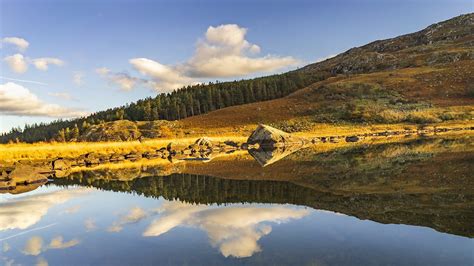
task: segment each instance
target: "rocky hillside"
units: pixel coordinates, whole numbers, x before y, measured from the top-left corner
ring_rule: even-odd
[[[203,116],[193,117],[180,121],[186,128],[197,128],[205,124],[206,128],[243,127],[250,124],[267,123],[287,131],[302,131],[314,129],[318,123],[382,124],[402,123],[415,124],[437,123],[451,121],[472,121],[474,117],[474,14],[467,14],[431,26],[418,32],[382,41],[376,41],[361,47],[354,48],[326,61],[309,65],[297,71],[332,76],[328,79],[313,84],[286,97],[269,101],[231,107],[216,111]]]
[[[446,21],[434,24],[420,31],[385,40],[379,40],[360,47],[353,48],[341,54],[322,62],[309,65],[298,71],[314,73],[326,72],[330,74],[345,74],[368,73],[376,71],[398,69],[410,67],[429,66],[456,62],[462,60],[474,60],[474,13],[459,16]]]
[[[363,46],[354,48],[327,60],[309,65],[298,70],[283,75],[306,77],[305,80],[321,80],[288,95],[292,91],[280,84],[273,89],[286,92],[270,98],[263,98],[251,104],[239,104],[202,114],[171,122],[162,120],[142,122],[122,120],[110,122],[99,122],[86,127],[79,125],[81,133],[78,139],[83,141],[130,140],[144,138],[171,137],[198,134],[208,134],[212,128],[217,133],[241,132],[243,128],[252,129],[259,123],[269,124],[289,132],[313,130],[319,123],[382,124],[407,123],[415,125],[451,121],[472,121],[474,117],[474,13],[459,16],[446,21],[434,24],[420,31],[390,39],[376,41]],[[0,138],[4,142],[27,134],[24,132]],[[41,140],[55,138],[54,134],[60,129],[58,125]],[[269,81],[278,80],[279,75],[268,77]],[[188,105],[181,104],[187,111]],[[233,99],[237,96],[233,95],[228,99]],[[33,136],[36,130],[30,130]],[[74,125],[74,120],[68,124]]]

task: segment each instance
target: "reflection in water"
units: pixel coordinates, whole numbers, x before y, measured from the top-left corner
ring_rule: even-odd
[[[1,245],[0,264],[50,265],[62,265],[72,261],[80,265],[101,264],[192,264],[214,265],[247,263],[252,264],[409,264],[414,261],[424,264],[471,265],[474,260],[472,252],[474,231],[474,182],[473,178],[474,144],[468,137],[457,139],[431,139],[365,146],[359,145],[328,150],[303,149],[293,153],[288,150],[275,151],[225,158],[217,158],[205,164],[199,162],[138,166],[120,169],[85,170],[60,178],[28,194],[7,196],[0,200],[0,236]],[[419,225],[415,227],[394,224]],[[428,228],[447,233],[442,234]]]
[[[138,207],[135,207],[131,209],[127,215],[121,217],[119,221],[114,222],[107,230],[107,231],[112,232],[119,232],[123,230],[124,225],[136,223],[147,217],[147,213],[142,208]]]
[[[45,251],[53,249],[64,249],[73,247],[79,244],[81,242],[77,239],[73,239],[64,243],[63,238],[62,236],[57,236],[52,239],[49,245],[45,246],[43,244],[44,242],[42,238],[38,236],[34,236],[30,238],[29,238],[25,245],[25,246],[22,251],[24,255],[29,255],[36,256]]]
[[[28,196],[22,196],[6,202],[0,202],[0,232],[10,229],[26,229],[35,224],[46,214],[51,207],[65,202],[82,194],[87,193],[88,189],[84,188],[74,188],[72,189],[49,192]]]
[[[275,147],[271,148],[273,149],[266,148],[252,149],[248,150],[249,154],[263,167],[264,167],[279,161],[291,154],[296,152],[304,147],[303,145],[285,145],[287,146]]]
[[[317,209],[330,210],[384,223],[398,223],[428,226],[439,231],[473,237],[474,233],[472,225],[474,221],[474,181],[472,177],[474,156],[472,142],[468,138],[451,140],[419,140],[398,144],[388,144],[350,147],[322,153],[314,150],[301,150],[276,163],[262,168],[250,158],[235,160],[216,160],[203,165],[198,163],[175,169],[186,174],[173,174],[162,177],[158,176],[161,168],[131,169],[109,171],[105,170],[77,172],[68,177],[55,180],[56,185],[72,185],[91,186],[107,190],[133,192],[149,197],[175,199],[198,204],[217,203],[258,202],[263,203],[288,203],[307,206]]]
[[[196,227],[206,231],[210,240],[212,245],[218,247],[221,253],[226,257],[230,256],[239,257],[248,257],[261,250],[257,242],[262,236],[267,235],[271,232],[271,226],[264,223],[275,222],[279,223],[294,219],[298,219],[310,213],[303,209],[292,209],[288,207],[273,206],[269,207],[235,207],[211,208],[205,205],[194,205],[178,202],[165,202],[158,211],[162,214],[160,218],[153,221],[143,234],[145,236],[158,236],[165,233],[178,226],[185,226]]]

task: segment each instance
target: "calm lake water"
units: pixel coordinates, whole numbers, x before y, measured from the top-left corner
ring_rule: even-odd
[[[54,180],[32,191],[16,195],[0,194],[0,265],[219,265],[260,264],[283,265],[474,265],[474,149],[471,137],[452,139],[407,140],[401,143],[361,145],[337,148],[329,145],[297,151],[292,154],[273,153],[261,155],[238,154],[214,159],[209,162],[187,162],[142,166],[134,165],[119,169],[87,170]],[[261,168],[262,158],[277,158],[268,165]],[[260,158],[259,163],[252,156]]]

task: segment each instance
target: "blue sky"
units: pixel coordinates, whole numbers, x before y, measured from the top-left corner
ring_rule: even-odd
[[[378,39],[383,39],[419,30],[431,24],[465,13],[474,12],[473,0],[427,1],[377,1],[373,0],[345,1],[145,1],[120,0],[91,1],[0,0],[1,24],[0,33],[2,40],[0,82],[0,132],[28,123],[45,121],[92,112],[120,105],[186,84],[215,80],[231,80],[282,72]],[[19,39],[29,43],[27,47]]]

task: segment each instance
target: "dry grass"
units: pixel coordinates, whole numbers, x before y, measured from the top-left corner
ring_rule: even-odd
[[[20,160],[46,160],[59,157],[72,158],[91,152],[102,154],[124,154],[132,152],[143,152],[155,150],[167,146],[171,141],[178,146],[186,146],[194,142],[197,138],[181,138],[179,139],[158,139],[141,142],[137,141],[123,142],[81,142],[59,143],[44,143],[26,144],[22,143],[18,144],[8,144],[0,145],[0,164],[8,164]],[[225,136],[223,137],[211,137],[211,140],[218,142],[230,139],[237,141],[245,141],[247,138],[237,137],[229,138]]]

